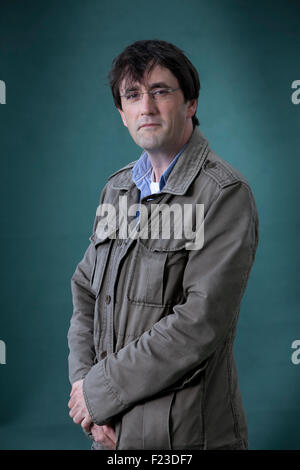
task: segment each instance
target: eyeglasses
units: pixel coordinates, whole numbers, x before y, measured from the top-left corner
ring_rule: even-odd
[[[132,91],[119,96],[125,98],[125,102],[129,104],[131,104],[139,102],[144,94],[149,94],[152,98],[154,101],[159,102],[167,101],[170,97],[172,93],[180,89],[180,87],[175,89],[171,88],[161,88],[157,89],[147,92]]]

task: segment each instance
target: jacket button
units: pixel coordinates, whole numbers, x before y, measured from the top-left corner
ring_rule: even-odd
[[[216,163],[214,162],[208,161],[206,165],[206,168],[215,168],[216,167]]]
[[[110,295],[106,295],[105,300],[106,304],[109,304],[111,300],[111,296]]]
[[[107,352],[105,351],[104,351],[103,352],[102,351],[100,355],[101,359],[103,359],[107,356]]]

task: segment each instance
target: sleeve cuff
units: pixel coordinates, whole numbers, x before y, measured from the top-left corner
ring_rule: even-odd
[[[111,386],[105,374],[105,364],[106,358],[104,360],[94,365],[85,377],[83,381],[83,393],[87,408],[91,417],[93,422],[98,425],[102,425],[109,424],[113,416],[121,412],[129,406],[124,403],[116,391]]]

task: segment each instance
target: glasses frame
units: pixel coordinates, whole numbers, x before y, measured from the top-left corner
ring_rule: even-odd
[[[160,90],[164,90],[169,92],[170,93],[177,91],[181,88],[180,87],[173,89],[175,88],[168,87],[170,88],[161,88],[157,90],[154,90],[146,92],[136,92],[137,93],[141,96],[145,94],[149,94],[153,100],[153,101],[157,102],[154,96],[154,94],[158,92]],[[124,94],[119,96],[122,97],[126,97],[127,93]],[[142,101],[141,100],[141,98],[139,98],[136,102]],[[128,100],[127,103],[130,103],[130,100]],[[134,91],[130,92],[133,93],[136,91]],[[130,93],[129,91],[128,95]]]

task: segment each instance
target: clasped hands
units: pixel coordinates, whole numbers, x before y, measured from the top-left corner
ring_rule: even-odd
[[[69,414],[70,416],[76,424],[80,424],[84,431],[88,433],[91,432],[95,441],[105,446],[109,449],[114,450],[116,449],[116,435],[114,430],[111,426],[107,425],[100,426],[92,422],[91,416],[89,414],[85,401],[83,393],[83,379],[78,381],[74,382],[70,395],[70,399],[68,403],[70,410]]]

